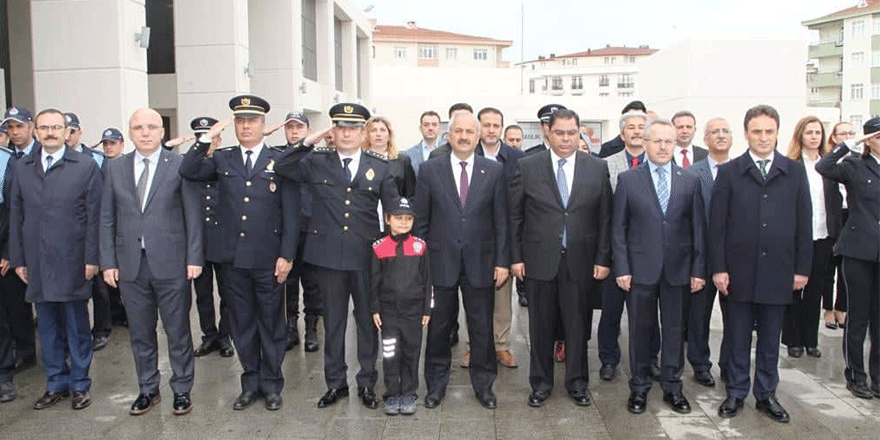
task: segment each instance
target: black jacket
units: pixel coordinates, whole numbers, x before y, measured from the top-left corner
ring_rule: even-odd
[[[620,135],[609,141],[602,144],[599,154],[599,158],[605,158],[610,156],[624,149],[625,145]],[[695,162],[697,161],[695,158]]]
[[[371,313],[380,313],[394,311],[399,315],[410,316],[417,315],[426,316],[430,315],[432,292],[426,242],[408,233],[400,236],[387,235],[374,242],[371,257]]]

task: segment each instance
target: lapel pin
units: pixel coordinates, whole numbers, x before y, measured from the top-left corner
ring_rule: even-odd
[[[373,169],[371,168],[365,173],[365,177],[368,181],[372,181],[374,178],[375,177],[375,173]]]
[[[486,170],[482,169],[480,170],[481,174],[485,174],[485,171]]]
[[[273,171],[274,167],[274,159],[270,159],[270,161],[267,165],[265,169],[267,171]]]

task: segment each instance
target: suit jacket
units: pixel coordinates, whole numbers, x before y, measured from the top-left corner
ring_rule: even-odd
[[[422,141],[421,143],[416,144],[410,148],[399,153],[408,157],[409,157],[412,168],[416,176],[418,175],[420,165],[425,162],[423,155],[422,148]]]
[[[564,226],[567,236],[566,250],[568,269],[574,279],[580,284],[592,279],[592,269],[595,264],[610,267],[611,260],[610,237],[612,195],[606,162],[578,150],[573,157],[575,165],[568,205],[563,205],[551,163],[551,152],[546,151],[522,159],[509,189],[511,220],[512,263],[525,263],[526,275],[530,278],[550,282],[557,274],[559,269],[562,232]]]
[[[625,151],[622,150],[614,154],[605,158],[608,166],[611,187],[613,192],[616,192],[617,183],[619,174],[630,169],[630,165],[627,160]]]
[[[416,214],[416,235],[424,238],[427,242],[432,279],[435,286],[450,287],[457,285],[462,266],[471,285],[478,288],[492,286],[495,267],[509,268],[510,264],[510,248],[509,219],[507,209],[507,190],[502,165],[476,154],[466,202],[462,208],[452,169],[449,154],[426,161],[418,177],[414,209]]]
[[[512,180],[517,171],[517,164],[520,159],[526,155],[523,152],[501,142],[497,156],[497,160],[503,167],[506,184],[509,184]],[[482,144],[478,143],[475,154],[485,157],[485,153]]]
[[[848,219],[841,229],[836,245],[837,254],[852,258],[875,262],[880,262],[880,165],[871,157],[852,156],[846,157],[850,149],[844,144],[840,144],[831,153],[824,156],[816,165],[816,170],[825,177],[845,185],[847,192]]]
[[[434,149],[429,155],[429,160],[437,157],[446,156],[451,154],[451,147],[448,141],[443,143]]]
[[[274,167],[283,152],[264,144],[260,153],[254,162],[250,174],[246,170],[240,146],[230,147],[216,150],[211,157],[205,156],[210,144],[198,142],[184,156],[179,169],[180,174],[187,179],[205,182],[217,181],[219,196],[217,211],[219,226],[220,254],[215,257],[218,262],[234,264],[235,268],[273,270],[279,256],[291,261],[295,258],[300,229],[300,192],[296,184],[276,174]]]
[[[804,166],[775,152],[765,181],[748,151],[739,157],[719,166],[712,194],[710,217],[710,237],[709,244],[713,274],[727,272],[730,278],[728,289],[730,299],[737,302],[780,305],[791,304],[793,278],[795,274],[810,276],[812,263],[812,215],[810,193]]]
[[[382,155],[366,151],[361,152],[358,168],[350,182],[346,179],[339,155],[334,149],[325,147],[304,147],[300,145],[285,152],[275,168],[280,175],[292,179],[311,190],[313,203],[308,228],[303,258],[308,264],[336,270],[355,271],[368,271],[370,267],[371,244],[379,235],[378,205],[381,201],[385,213],[399,197],[388,162]]]
[[[693,159],[691,163],[691,166],[695,165],[698,162],[705,159],[708,155],[708,151],[706,148],[700,147],[696,145],[692,145],[693,151]],[[681,166],[681,164],[678,164],[676,161],[675,155],[673,155],[673,161],[676,165]],[[672,150],[680,150],[680,148],[676,145]]]
[[[669,285],[678,286],[689,285],[691,277],[704,278],[706,271],[705,248],[705,215],[700,180],[695,174],[687,172],[671,163],[670,191],[666,212],[662,212],[652,177],[649,165],[646,163],[620,174],[614,198],[613,224],[612,228],[615,274],[619,276],[630,274],[634,283],[644,285],[655,285],[663,278]]]
[[[186,180],[179,173],[182,156],[164,149],[160,149],[157,164],[151,164],[150,172],[154,173],[143,212],[137,192],[135,170],[135,151],[108,163],[101,205],[100,251],[102,269],[118,268],[121,281],[133,281],[137,278],[143,248],[154,278],[161,279],[180,279],[186,277],[186,266],[202,266],[204,262],[203,238],[204,224],[202,218],[201,189],[199,183]]]
[[[599,158],[606,158],[623,150],[625,146],[620,134],[613,139],[602,144],[599,154]]]
[[[548,147],[542,142],[542,143],[536,145],[529,148],[524,151],[524,156],[529,156],[541,153],[541,152],[548,151]]]
[[[44,173],[41,155],[42,149],[35,146],[31,153],[14,162],[10,202],[10,268],[26,267],[28,283],[25,299],[29,302],[63,302],[88,299],[91,295],[91,282],[85,279],[85,265],[99,265],[98,236],[101,185],[103,179],[96,162],[66,146],[60,159],[56,159],[49,171]]]

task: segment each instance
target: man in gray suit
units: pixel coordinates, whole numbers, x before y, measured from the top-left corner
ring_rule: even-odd
[[[170,385],[174,393],[173,411],[175,415],[188,414],[192,407],[190,392],[193,384],[194,358],[189,316],[192,300],[188,281],[201,275],[203,261],[203,226],[201,220],[200,188],[197,183],[183,179],[178,171],[182,160],[181,156],[160,147],[164,132],[160,115],[152,109],[140,109],[129,120],[129,135],[137,150],[108,163],[101,207],[100,253],[104,279],[112,287],[119,286],[128,317],[131,342],[141,392],[131,407],[130,415],[142,415],[160,401],[156,325],[160,313],[167,338],[172,375]]]
[[[438,146],[438,142],[440,126],[440,116],[435,112],[430,110],[423,113],[420,118],[420,130],[422,134],[423,140],[412,147],[402,152],[402,153],[410,158],[415,173],[418,175],[420,165],[427,160],[434,149]]]

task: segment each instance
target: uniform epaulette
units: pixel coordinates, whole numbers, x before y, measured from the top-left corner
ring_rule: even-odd
[[[313,152],[318,153],[332,153],[336,151],[335,148],[330,147],[326,146],[316,146],[313,148]]]
[[[270,149],[280,153],[283,153],[285,150],[286,152],[286,146],[269,146]]]
[[[384,162],[388,162],[388,156],[384,154],[372,151],[373,150],[371,150],[364,151],[364,155],[365,154],[380,160]]]
[[[105,153],[96,149],[91,148],[84,146],[84,148],[91,152],[91,153],[106,157]]]
[[[232,150],[236,148],[235,146],[231,146],[227,147],[222,147],[215,150],[215,152],[228,151]]]

